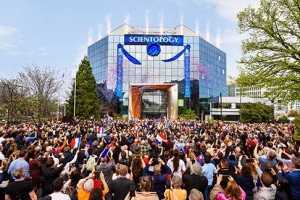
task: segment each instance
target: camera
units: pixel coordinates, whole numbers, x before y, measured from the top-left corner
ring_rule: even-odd
[[[95,177],[95,179],[100,180],[100,175],[101,171],[94,171]]]
[[[247,159],[246,162],[249,163],[254,162],[254,159]]]
[[[272,169],[273,168],[265,168],[265,172],[271,173]]]
[[[171,187],[171,182],[172,181],[168,180],[166,182],[166,189],[170,189]]]
[[[129,184],[130,197],[134,197],[135,196],[135,192],[136,188],[135,184],[131,184],[130,186]]]

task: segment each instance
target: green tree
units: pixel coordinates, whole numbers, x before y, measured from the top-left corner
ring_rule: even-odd
[[[242,122],[248,123],[251,122],[264,122],[275,119],[274,118],[274,109],[272,106],[268,106],[264,104],[260,103],[245,103],[244,105],[243,103],[241,110],[240,109],[240,113],[243,117],[242,118]]]
[[[297,117],[295,118],[299,117],[298,118],[300,117],[300,113],[299,110],[293,109],[294,110],[290,110],[288,114],[288,117]]]
[[[95,78],[92,73],[92,69],[90,65],[90,63],[87,57],[85,56],[81,61],[80,66],[79,64],[79,69],[76,74],[76,81],[74,81],[72,90],[68,100],[67,99],[68,107],[67,105],[68,114],[73,114],[74,110],[74,92],[75,94],[75,105],[76,117],[83,119],[88,119],[92,116],[94,116],[97,120],[99,117],[99,103],[97,98],[96,87],[96,83]],[[75,91],[75,82],[76,84],[76,94]]]
[[[288,117],[284,115],[285,116],[282,116],[277,120],[281,123],[287,123],[288,121]]]
[[[187,120],[191,119],[195,119],[196,116],[195,111],[196,110],[189,109],[188,108],[182,116],[183,119]]]
[[[296,130],[295,129],[294,137],[295,139],[300,140],[300,118],[298,117],[299,118],[295,118],[293,122],[294,122]]]
[[[300,0],[260,0],[260,7],[256,9],[250,6],[245,9],[238,14],[238,20],[239,32],[242,34],[249,34],[249,37],[242,42],[242,57],[239,62],[244,66],[241,69],[237,82],[241,85],[246,86],[254,86],[267,88],[272,87],[277,88],[265,94],[272,99],[279,98],[284,101],[295,100],[299,100],[300,94],[299,86],[300,84],[300,11]]]

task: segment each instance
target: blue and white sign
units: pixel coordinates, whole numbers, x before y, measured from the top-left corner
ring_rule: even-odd
[[[125,34],[124,37],[124,44],[127,45],[146,45],[150,43],[157,43],[161,45],[165,45],[182,46],[183,44],[183,35],[139,35],[141,34],[135,35],[129,34]]]

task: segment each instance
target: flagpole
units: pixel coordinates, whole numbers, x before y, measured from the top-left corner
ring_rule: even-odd
[[[75,74],[75,80],[74,93],[74,109],[73,112],[74,110],[73,117],[77,116],[76,115],[76,86],[77,72]]]

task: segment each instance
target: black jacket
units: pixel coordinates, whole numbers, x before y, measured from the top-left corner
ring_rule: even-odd
[[[224,190],[227,186],[228,180],[228,176],[234,177],[233,178],[238,185],[240,185],[240,183],[237,175],[234,171],[230,170],[227,168],[223,168],[219,170],[218,173],[218,174],[222,174],[223,176],[223,180],[222,180],[220,185],[221,185]]]
[[[185,172],[183,176],[184,189],[185,188],[187,192],[187,195],[189,195],[190,191],[195,188],[195,189],[199,190],[203,194],[205,194],[205,190],[208,185],[208,180],[205,176],[201,175],[194,175],[196,174],[191,175],[190,172],[190,168],[188,168]]]
[[[62,172],[66,163],[65,163],[60,166],[61,167],[54,168],[46,167],[44,164],[42,167],[42,174],[43,176],[41,181],[42,187],[43,196],[53,193],[54,191],[52,183],[55,179],[59,177],[61,172]]]
[[[130,185],[134,185],[134,183],[133,181],[128,179],[124,177],[120,177],[115,180],[112,181],[110,185],[109,190],[111,194],[114,194],[114,200],[124,200],[126,196],[129,192],[130,191],[129,187]]]

